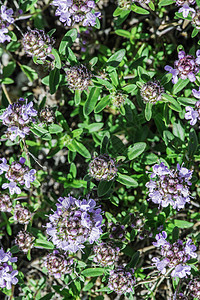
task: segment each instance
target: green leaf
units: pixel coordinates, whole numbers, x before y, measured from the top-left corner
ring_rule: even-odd
[[[152,116],[152,108],[153,104],[151,103],[146,103],[145,110],[145,117],[147,121],[151,121],[150,120]]]
[[[178,102],[179,102],[183,105],[186,106],[190,106],[190,105],[194,106],[196,102],[196,99],[192,98],[183,97],[179,97],[177,98]]]
[[[132,257],[131,261],[127,264],[127,267],[130,268],[134,268],[136,265],[138,261],[140,256],[140,252],[138,250]]]
[[[69,30],[64,36],[60,44],[59,49],[59,53],[65,55],[65,52],[67,47],[71,47],[73,43],[76,40],[77,36],[77,30],[73,28],[74,29]]]
[[[128,151],[128,159],[131,160],[135,159],[137,157],[144,152],[144,151],[146,147],[146,143],[142,142],[137,142],[139,143],[135,143],[133,146],[129,146]]]
[[[199,32],[200,31],[196,28],[194,28],[192,32],[191,37],[194,38]]]
[[[169,106],[170,108],[178,112],[181,112],[182,110],[182,109],[179,103],[172,97],[167,94],[163,94],[162,96],[162,100],[170,103]]]
[[[88,115],[93,111],[96,104],[98,100],[100,93],[101,89],[100,88],[92,87],[89,94],[84,106],[83,110],[85,115]]]
[[[105,96],[101,99],[97,105],[94,110],[95,113],[99,113],[100,112],[108,105],[109,105],[110,101],[110,96],[108,95],[106,96]]]
[[[174,225],[178,227],[179,228],[184,229],[185,228],[189,228],[193,226],[194,224],[194,223],[183,220],[179,220],[175,219],[174,221]]]
[[[120,36],[124,37],[129,38],[131,37],[131,33],[129,31],[121,29],[117,29],[119,30],[115,30],[115,33]]]
[[[81,100],[81,95],[82,91],[80,90],[75,90],[74,99],[75,105],[78,106],[80,104]]]
[[[10,76],[14,72],[16,65],[16,63],[12,61],[13,62],[9,62],[6,67],[5,65],[3,68],[3,77],[5,78]]]
[[[37,0],[27,0],[23,2],[24,3],[20,5],[20,8],[24,11],[22,12],[26,12],[32,8],[37,2]]]
[[[51,134],[55,134],[59,133],[63,131],[63,128],[60,126],[56,124],[51,124],[49,127],[49,133]]]
[[[118,176],[116,180],[122,184],[128,186],[130,186],[137,187],[138,185],[137,181],[130,176],[123,174],[122,174],[118,172]]]
[[[80,273],[83,275],[87,277],[94,277],[101,276],[103,275],[105,271],[104,272],[104,268],[89,268],[84,270]]]
[[[139,6],[137,6],[134,2],[131,7],[131,10],[135,12],[136,13],[144,15],[151,13],[149,11]]]
[[[178,82],[175,84],[174,85],[173,90],[173,94],[176,94],[185,88],[189,82],[189,79],[182,80],[184,79],[179,78]]]
[[[174,0],[161,0],[158,4],[159,7],[166,6],[176,3],[175,2]]]
[[[196,152],[198,148],[198,138],[196,134],[196,131],[192,128],[190,131],[189,136],[188,151],[190,157],[194,157],[193,156]]]
[[[60,72],[59,69],[56,68],[54,69],[50,72],[49,79],[49,81],[50,93],[53,94],[55,93],[59,85],[60,76]]]
[[[55,58],[55,66],[57,69],[61,69],[62,66],[60,57],[57,50],[53,48],[51,52],[53,54]]]
[[[38,73],[37,75],[36,71],[29,67],[25,65],[20,65],[20,67],[23,72],[28,78],[30,81],[33,81],[37,79],[38,77]]]
[[[22,44],[14,41],[12,42],[10,42],[6,47],[7,50],[11,52],[15,52],[21,45]]]
[[[116,17],[123,13],[124,11],[124,9],[122,9],[118,7],[117,7],[114,12],[113,15],[115,17]]]
[[[40,137],[41,139],[46,140],[51,140],[51,136],[48,131],[48,130],[45,129],[37,125],[33,125],[35,126],[32,128],[31,127],[31,131],[36,135]]]
[[[108,72],[114,71],[112,70],[114,69],[120,64],[124,57],[126,52],[125,49],[122,49],[120,50],[115,53],[108,59],[106,63],[107,69]]]
[[[114,181],[101,181],[98,186],[98,190],[97,191],[98,197],[101,197],[107,194],[111,189],[113,182]]]
[[[85,146],[81,143],[75,140],[74,139],[72,143],[77,152],[83,156],[83,157],[87,158],[91,158],[91,154],[90,153]]]
[[[47,240],[42,238],[39,238],[35,240],[34,246],[35,248],[50,249],[54,249],[54,244],[52,242],[48,241]]]
[[[173,243],[177,241],[179,237],[179,229],[176,225],[173,229],[172,234],[172,239]]]

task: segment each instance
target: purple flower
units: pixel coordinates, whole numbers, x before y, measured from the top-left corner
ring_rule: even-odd
[[[8,31],[7,27],[14,22],[14,19],[12,18],[13,10],[11,9],[7,9],[7,7],[3,5],[1,6],[0,17],[0,43],[5,43],[3,42],[8,41],[8,43],[11,39],[11,38],[8,34],[7,36]]]
[[[170,73],[172,73],[172,83],[175,84],[178,82],[178,78],[184,79],[184,80],[188,78],[191,82],[194,82],[196,80],[196,76],[195,75],[199,72],[200,68],[199,66],[200,62],[200,50],[197,50],[196,53],[197,58],[191,55],[186,55],[184,51],[179,51],[178,56],[179,59],[174,62],[174,68],[171,67],[167,65],[164,69]]]
[[[7,189],[8,187],[10,195],[14,195],[16,192],[16,194],[20,194],[21,193],[21,189],[18,187],[16,182],[12,182],[8,183],[4,183],[2,186],[3,189]]]
[[[102,223],[101,208],[94,209],[96,208],[96,203],[93,199],[85,200],[87,199],[79,200],[70,196],[65,198],[60,197],[58,200],[57,209],[53,214],[49,216],[49,223],[47,223],[47,233],[50,237],[55,246],[66,251],[75,252],[85,247],[84,244],[87,241],[92,244],[93,242],[98,240],[102,232],[101,225],[102,227]]]
[[[18,280],[15,276],[19,273],[18,272],[17,270],[13,270],[13,268],[11,264],[12,263],[17,261],[17,257],[12,257],[12,256],[11,252],[4,252],[3,248],[1,248],[0,251],[0,287],[3,288],[11,289],[13,284],[17,284]]]
[[[192,125],[192,126],[196,124],[199,119],[200,121],[200,100],[195,102],[195,108],[193,108],[190,106],[186,106],[185,110],[186,110],[185,118],[186,120],[190,120],[190,125]],[[200,88],[199,91],[198,91],[194,89],[193,88],[192,92],[195,98],[200,99]]]
[[[36,178],[34,175],[35,175],[36,171],[37,170],[34,169],[30,170],[31,171],[25,173],[24,176],[25,186],[28,188],[30,188],[30,183],[34,181]]]
[[[4,172],[8,171],[9,167],[9,165],[7,165],[7,160],[4,158],[0,159],[0,161],[2,161],[1,165],[0,163],[0,175],[4,173],[2,172]]]
[[[164,163],[160,163],[153,166],[153,171],[151,175],[151,180],[145,184],[149,191],[149,200],[151,199],[154,203],[160,205],[158,206],[167,207],[168,205],[172,205],[174,209],[178,210],[184,207],[187,202],[190,202],[190,196],[189,187],[191,184],[190,180],[192,176],[192,171],[188,170],[188,169],[177,164],[177,170],[169,170],[167,166],[164,165]]]
[[[182,240],[178,240],[172,244],[167,241],[166,242],[167,234],[164,230],[161,235],[161,233],[160,233],[156,235],[156,238],[157,242],[153,242],[153,245],[159,248],[160,248],[161,254],[162,255],[161,259],[155,256],[152,260],[155,265],[159,271],[163,274],[164,274],[170,269],[172,269],[171,275],[172,277],[176,277],[183,278],[190,274],[191,270],[191,267],[186,263],[192,258],[196,258],[197,254],[195,252],[197,247],[193,244],[191,239],[187,239],[184,243]]]
[[[187,18],[188,14],[189,16],[190,10],[193,14],[194,15],[195,14],[195,10],[194,9],[189,7],[188,4],[184,4],[178,11],[178,13],[183,13],[183,17],[186,18]]]
[[[83,26],[95,26],[96,24],[96,18],[100,18],[101,13],[99,12],[92,12],[95,7],[95,2],[91,0],[81,0],[77,2],[78,1],[72,0],[54,0],[51,4],[58,7],[55,14],[56,16],[60,16],[59,20],[65,24],[65,25],[70,26],[76,23],[82,22]]]
[[[18,137],[24,139],[29,132],[29,127],[30,123],[34,122],[34,118],[37,114],[37,112],[33,107],[33,102],[27,103],[27,101],[24,103],[25,100],[21,97],[18,102],[8,106],[8,108],[4,111],[2,115],[0,115],[0,120],[2,120],[3,124],[4,125],[8,127],[6,133],[7,136],[13,141]]]
[[[124,266],[121,266],[116,269],[112,270],[110,270],[110,274],[109,278],[108,287],[109,287],[111,291],[115,291],[118,295],[122,295],[128,293],[132,293],[134,284],[135,284],[134,271],[133,269],[127,270],[126,270]]]

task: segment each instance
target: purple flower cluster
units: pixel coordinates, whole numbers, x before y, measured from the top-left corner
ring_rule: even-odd
[[[190,296],[195,298],[196,299],[200,299],[200,282],[199,278],[195,278],[189,282],[188,287],[189,294]]]
[[[24,157],[21,157],[19,161],[20,162],[13,161],[10,166],[7,164],[7,160],[4,158],[0,159],[1,163],[0,164],[0,175],[2,175],[5,171],[5,178],[9,180],[11,182],[7,183],[3,183],[2,188],[5,189],[9,188],[9,193],[12,195],[16,193],[16,194],[20,194],[21,190],[18,184],[20,185],[24,185],[28,188],[30,188],[30,183],[34,181],[36,179],[35,175],[36,171],[37,170],[33,169],[30,170],[28,166],[24,165],[26,160]]]
[[[186,110],[185,119],[190,120],[190,125],[192,125],[192,126],[196,124],[198,119],[199,121],[200,119],[200,100],[195,103],[195,108],[189,107],[191,106],[186,106]],[[194,89],[193,88],[192,92],[195,98],[200,99],[200,88],[199,91],[198,91]]]
[[[83,22],[82,23],[83,26],[95,26],[96,24],[96,18],[100,18],[101,13],[99,12],[93,12],[93,9],[95,9],[95,2],[92,0],[78,0],[80,1],[74,0],[54,0],[51,4],[58,7],[56,11],[56,16],[60,16],[59,20],[68,26],[72,26],[75,23]]]
[[[196,58],[192,55],[186,55],[184,51],[179,51],[178,56],[179,59],[174,62],[174,68],[168,65],[165,66],[165,70],[172,74],[172,83],[175,84],[179,81],[178,80],[179,77],[184,80],[188,78],[191,82],[194,82],[196,80],[196,76],[195,75],[199,72],[200,68],[199,66],[200,62],[200,50],[197,50],[196,53],[197,58]]]
[[[108,243],[102,242],[99,244],[94,246],[93,249],[95,256],[93,260],[96,263],[100,265],[105,267],[107,266],[111,266],[116,262],[119,260],[119,256],[120,248],[116,246],[112,243]]]
[[[84,244],[88,239],[90,244],[99,239],[102,232],[101,225],[102,227],[102,217],[100,208],[95,209],[96,207],[96,203],[93,199],[85,200],[78,200],[70,196],[65,198],[60,197],[58,200],[57,209],[53,214],[49,216],[49,223],[47,223],[47,233],[51,238],[53,243],[56,247],[64,250],[65,251],[76,252],[81,249],[85,247]]]
[[[177,164],[177,170],[170,170],[163,162],[153,166],[153,172],[150,177],[155,179],[153,181],[152,179],[145,185],[149,190],[149,200],[151,199],[155,203],[160,205],[158,206],[167,207],[168,205],[172,205],[174,209],[178,210],[184,208],[186,202],[190,202],[189,194],[190,194],[188,186],[192,185],[191,184],[190,180],[192,176],[192,172],[186,168]]]
[[[12,256],[11,252],[4,252],[3,248],[1,248],[0,251],[0,288],[4,288],[11,289],[12,287],[12,285],[16,285],[18,283],[18,279],[15,277],[18,273],[18,271],[13,269],[12,265],[9,264],[17,261],[17,257],[12,257]]]
[[[171,276],[174,277],[184,278],[185,277],[191,273],[191,266],[187,265],[186,262],[192,258],[197,258],[197,254],[193,251],[196,251],[196,246],[193,244],[191,239],[187,239],[186,242],[181,241],[183,240],[178,240],[172,244],[166,241],[167,235],[166,231],[161,231],[163,232],[156,235],[156,239],[157,241],[152,243],[154,246],[160,248],[163,259],[160,260],[158,257],[154,257],[152,260],[154,264],[155,264],[157,268],[162,274],[166,274],[167,270],[172,269]]]
[[[27,99],[24,104],[25,99],[21,98],[20,98],[18,102],[13,104],[10,104],[6,110],[4,111],[2,115],[0,115],[0,120],[2,120],[4,125],[8,127],[7,131],[6,132],[7,136],[13,141],[15,140],[17,136],[18,136],[23,139],[28,134],[29,134],[30,129],[29,128],[29,124],[34,121],[33,117],[37,115],[37,111],[33,108],[33,102],[27,103]]]
[[[134,270],[132,269],[128,270],[124,269],[126,268],[122,266],[110,271],[108,286],[110,289],[111,290],[116,292],[117,294],[122,295],[126,293],[131,293],[133,292],[133,288],[135,283],[135,279],[133,275],[134,274]]]
[[[24,207],[20,204],[17,204],[14,209],[14,213],[13,217],[15,221],[21,224],[26,224],[24,225],[28,224],[31,219],[32,215],[32,214],[28,209]]]
[[[195,4],[196,1],[194,0],[176,0],[176,4],[177,6],[181,6],[181,7],[178,11],[178,13],[183,13],[183,17],[185,18],[189,15],[190,11],[194,14],[195,14],[195,10],[188,5],[192,5]]]
[[[14,18],[12,18],[13,10],[11,9],[7,9],[7,7],[3,5],[1,6],[0,17],[0,43],[4,43],[6,41],[10,42],[11,38],[8,34],[7,36],[8,30],[9,25],[14,22]]]
[[[0,211],[5,212],[11,212],[12,208],[12,202],[10,196],[8,194],[4,194],[0,193]]]

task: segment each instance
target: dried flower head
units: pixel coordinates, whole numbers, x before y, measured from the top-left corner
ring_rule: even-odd
[[[166,207],[171,204],[173,208],[178,210],[184,208],[185,204],[190,201],[190,196],[189,187],[191,184],[190,180],[192,177],[192,171],[188,170],[188,169],[177,164],[177,170],[170,170],[163,162],[153,166],[153,172],[151,175],[151,180],[145,185],[149,190],[149,200],[151,199],[155,203],[160,205],[158,206]]]
[[[71,273],[73,268],[74,260],[72,257],[67,257],[67,256],[60,253],[59,251],[55,250],[54,249],[53,253],[48,254],[44,262],[44,266],[48,269],[49,274],[55,277],[55,278],[59,278],[62,276],[60,275],[65,275]]]
[[[22,98],[20,98],[18,102],[9,105],[7,109],[4,111],[2,115],[0,115],[0,120],[2,120],[3,124],[4,125],[8,127],[8,128],[6,132],[7,137],[13,141],[18,137],[22,138],[23,139],[29,134],[30,128],[30,124],[35,121],[33,117],[37,116],[37,112],[33,107],[33,102],[26,103],[28,102]]]
[[[17,257],[12,257],[12,253],[10,252],[4,252],[3,248],[1,248],[0,251],[0,288],[7,288],[9,291],[12,287],[12,285],[16,285],[18,283],[18,279],[16,277],[18,273],[18,271],[17,270],[13,270],[13,266],[11,264],[17,261]]]
[[[11,38],[8,34],[7,36],[8,30],[9,25],[13,23],[14,22],[14,18],[12,17],[13,13],[13,10],[11,9],[6,9],[8,8],[4,5],[1,5],[0,16],[0,43],[4,43],[6,41],[10,42]]]
[[[60,16],[59,20],[63,23],[68,26],[72,26],[76,23],[82,23],[83,26],[95,26],[96,24],[96,18],[100,18],[101,14],[100,12],[94,12],[95,6],[95,1],[91,0],[78,0],[80,1],[74,0],[54,0],[51,4],[58,7],[55,14],[56,16]]]
[[[87,89],[90,84],[92,75],[90,71],[83,65],[82,64],[78,66],[74,66],[67,69],[65,69],[68,85],[71,90],[80,90],[82,91]]]
[[[31,57],[35,57],[40,60],[45,62],[48,56],[52,57],[50,58],[55,58],[51,55],[52,47],[52,46],[54,42],[53,38],[52,38],[48,35],[42,30],[30,30],[24,35],[23,40],[23,46],[26,54]]]
[[[133,292],[133,288],[135,283],[135,279],[133,273],[134,275],[134,270],[132,269],[126,270],[126,268],[122,266],[110,271],[108,286],[110,289],[111,290],[116,292],[117,294],[122,295],[126,293],[129,293]]]
[[[93,249],[95,256],[93,260],[96,263],[100,265],[105,267],[107,266],[111,266],[116,262],[119,260],[119,256],[120,248],[115,246],[112,242],[108,243],[103,242],[99,244],[94,246]]]
[[[47,233],[51,238],[53,243],[56,247],[64,250],[65,251],[76,252],[81,249],[85,247],[84,244],[87,240],[91,245],[94,241],[98,240],[102,232],[101,226],[102,222],[101,209],[96,207],[96,203],[93,199],[85,200],[79,200],[70,196],[65,198],[60,197],[58,200],[57,209],[53,214],[49,216],[49,223],[47,223]]]
[[[19,162],[13,161],[10,166],[7,164],[7,160],[4,158],[0,159],[2,162],[0,165],[0,175],[4,173],[5,171],[5,178],[11,182],[7,183],[3,183],[2,188],[5,189],[9,188],[9,193],[12,195],[16,193],[16,194],[20,194],[21,192],[21,188],[17,185],[25,185],[26,188],[30,188],[30,183],[34,181],[36,179],[35,175],[36,171],[35,169],[31,169],[26,165],[25,164],[26,159],[22,156],[19,160]]]
[[[14,209],[14,220],[19,223],[22,224],[28,224],[30,221],[32,217],[32,213],[26,208],[22,206],[19,204],[17,204]]]
[[[113,105],[119,108],[123,105],[124,105],[127,99],[127,95],[119,91],[115,91],[110,94],[110,98],[112,105]]]
[[[165,65],[165,70],[172,74],[172,83],[175,84],[178,82],[178,78],[184,79],[184,80],[188,78],[191,82],[194,82],[196,80],[196,76],[195,75],[199,72],[200,68],[199,66],[200,62],[200,50],[197,50],[196,53],[197,58],[196,58],[192,55],[186,55],[184,51],[179,51],[178,56],[179,59],[174,62],[174,69],[168,65],[166,67]]]
[[[193,251],[196,251],[196,246],[193,244],[191,239],[187,239],[184,243],[182,240],[178,240],[172,244],[166,241],[167,235],[167,234],[164,230],[163,232],[156,235],[156,239],[157,241],[152,243],[154,246],[160,248],[161,253],[162,257],[162,261],[158,257],[154,257],[152,260],[154,264],[155,264],[157,268],[162,274],[166,274],[167,271],[171,268],[172,268],[171,276],[174,277],[184,278],[185,277],[191,273],[191,266],[187,264],[187,260],[188,261],[192,258],[197,258],[197,254]]]
[[[113,180],[116,176],[118,171],[116,166],[115,163],[115,159],[112,159],[109,155],[105,154],[103,154],[96,157],[90,162],[89,167],[89,174],[90,176],[98,181],[104,180],[107,181]]]
[[[40,114],[40,118],[41,122],[48,124],[54,123],[55,119],[55,114],[53,110],[50,106],[47,106],[41,110]]]
[[[0,193],[0,211],[5,212],[11,212],[12,208],[12,202],[10,196],[8,194],[4,194]]]
[[[15,239],[15,244],[17,244],[20,250],[24,252],[25,253],[27,253],[30,249],[34,247],[34,244],[33,243],[35,239],[33,235],[28,232],[24,231],[26,230],[23,230],[19,231]]]
[[[145,103],[150,103],[154,104],[158,101],[161,101],[162,99],[162,94],[164,93],[164,89],[163,86],[161,86],[159,81],[155,80],[154,81],[150,81],[145,84],[142,86],[140,91],[141,95],[142,98]]]

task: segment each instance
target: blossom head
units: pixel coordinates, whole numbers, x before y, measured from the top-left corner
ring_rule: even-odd
[[[12,253],[10,252],[4,252],[3,248],[1,248],[0,251],[0,288],[7,288],[9,291],[12,287],[12,285],[16,285],[18,283],[18,279],[16,277],[18,273],[18,271],[13,269],[12,263],[17,261],[17,257],[12,257]]]
[[[98,240],[102,232],[101,225],[102,227],[102,222],[101,209],[96,207],[96,203],[93,199],[85,200],[87,199],[79,200],[70,196],[65,198],[60,197],[58,200],[57,209],[53,214],[49,216],[49,221],[47,224],[47,233],[51,238],[53,243],[57,248],[74,253],[81,249],[85,247],[84,244],[87,240],[91,244]]]
[[[18,137],[22,139],[23,139],[28,135],[30,130],[29,128],[31,123],[35,121],[33,117],[37,116],[37,112],[33,107],[33,102],[26,103],[28,102],[22,98],[20,98],[18,102],[9,105],[7,109],[4,111],[2,115],[0,115],[0,120],[2,120],[3,124],[4,125],[8,127],[7,131],[6,132],[7,137],[13,141]]]
[[[57,6],[57,9],[55,15],[60,17],[59,19],[64,25],[71,26],[75,24],[76,23],[82,23],[83,26],[95,26],[96,24],[96,18],[100,18],[101,14],[100,12],[94,12],[93,9],[95,9],[95,2],[92,0],[78,0],[80,1],[72,0],[65,0],[67,1],[59,0],[54,0],[51,5]]]
[[[82,91],[87,89],[90,84],[92,75],[90,71],[83,65],[82,64],[78,66],[75,66],[65,69],[67,82],[68,82],[68,86],[72,91],[78,90]]]
[[[24,35],[23,40],[23,44],[24,50],[27,55],[31,57],[35,57],[40,60],[45,62],[46,61],[48,56],[50,55],[52,50],[52,46],[54,42],[53,38],[52,38],[48,35],[42,30],[30,30]]]
[[[40,115],[40,121],[45,124],[49,124],[54,123],[55,119],[55,114],[53,110],[50,106],[47,106],[41,110]]]
[[[165,65],[165,70],[172,74],[172,83],[175,84],[178,82],[178,78],[184,79],[184,80],[188,78],[191,82],[194,82],[196,80],[196,76],[195,75],[199,72],[200,68],[199,66],[200,62],[200,52],[198,49],[196,53],[197,58],[196,58],[192,55],[186,55],[184,51],[179,51],[178,56],[179,59],[174,62],[174,68],[171,67],[167,65],[166,67]]]
[[[197,247],[193,244],[191,239],[187,239],[186,241],[178,240],[172,244],[170,243],[166,240],[167,236],[166,232],[164,230],[161,235],[161,233],[157,235],[156,234],[156,238],[157,242],[154,242],[153,245],[158,248],[160,248],[162,258],[154,257],[152,260],[155,265],[159,271],[163,274],[165,274],[166,273],[168,269],[172,268],[171,276],[173,277],[177,277],[182,278],[187,277],[191,272],[191,266],[187,265],[187,261],[188,261],[192,258],[196,258],[197,254],[195,252]]]
[[[26,253],[34,246],[33,242],[35,239],[32,234],[29,234],[31,233],[24,231],[26,230],[21,230],[17,235],[15,239],[15,244],[17,244],[20,250],[24,252],[25,253]]]
[[[145,84],[142,86],[140,91],[141,95],[142,98],[145,103],[150,103],[154,104],[162,99],[162,94],[164,93],[164,89],[163,86],[161,86],[159,81],[155,80],[154,81],[150,81]]]
[[[25,224],[25,225],[29,223],[32,217],[32,213],[26,208],[24,207],[20,204],[16,204],[15,208],[14,209],[14,220],[19,223],[21,224]]]
[[[99,244],[94,246],[93,249],[95,256],[93,260],[96,263],[104,267],[108,266],[112,266],[115,261],[116,263],[119,259],[119,253],[120,249],[113,244],[111,243],[107,243],[103,242]]]
[[[134,284],[135,284],[134,271],[133,269],[128,270],[124,269],[126,268],[122,266],[110,271],[108,286],[111,289],[109,290],[115,291],[118,295],[122,295],[126,293],[132,293]]]
[[[124,105],[127,99],[127,95],[119,91],[115,91],[110,94],[110,98],[112,105],[113,105],[119,108]]]
[[[188,290],[189,296],[199,299],[200,299],[200,282],[199,278],[195,278],[189,282],[188,286]]]
[[[8,30],[7,28],[10,27],[8,26],[14,22],[14,18],[12,17],[13,13],[13,10],[11,9],[6,9],[8,8],[4,5],[1,5],[0,14],[0,43],[4,43],[6,41],[10,42],[11,38],[8,34],[7,36]]]
[[[62,275],[68,274],[72,272],[73,268],[74,261],[73,258],[67,256],[60,253],[59,251],[55,250],[54,249],[53,253],[48,254],[44,262],[44,265],[47,269],[50,275],[54,276],[56,279],[61,278]]]
[[[0,193],[0,211],[5,212],[11,212],[12,208],[12,202],[10,196],[8,194],[4,194]]]
[[[190,180],[192,176],[192,172],[186,168],[182,167],[177,163],[177,170],[170,170],[163,162],[153,166],[153,172],[151,175],[151,180],[145,185],[149,190],[149,200],[150,200],[162,207],[166,207],[171,204],[173,208],[178,210],[184,208],[185,204],[190,201],[190,196],[189,187],[191,184]]]
[[[103,154],[96,157],[90,162],[89,167],[89,174],[90,176],[98,181],[105,180],[105,181],[109,181],[113,180],[116,176],[118,171],[116,166],[115,164],[115,160],[110,157],[110,156],[106,154]]]

